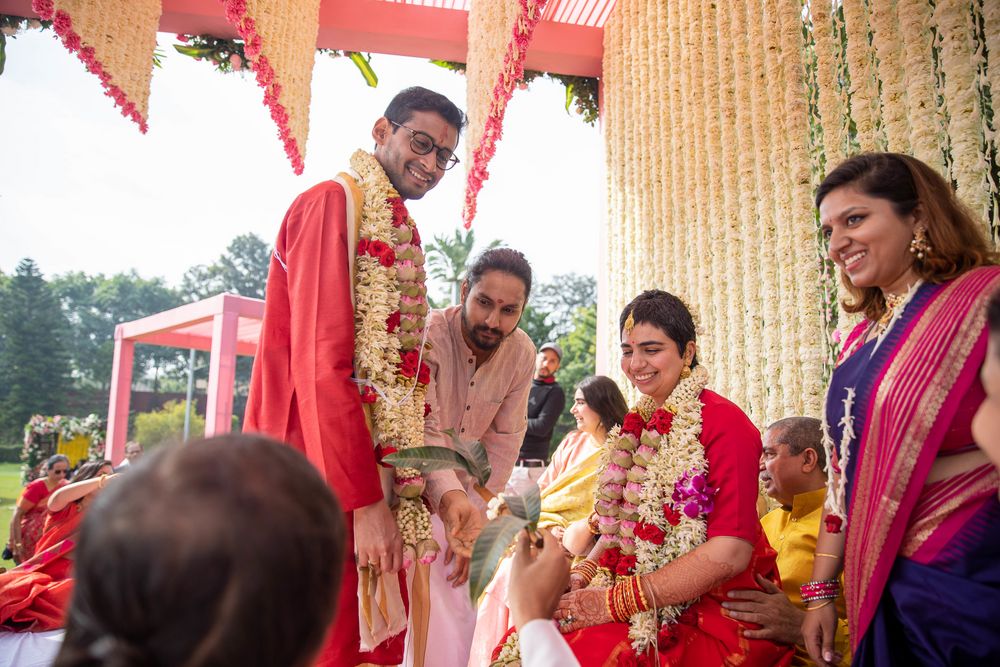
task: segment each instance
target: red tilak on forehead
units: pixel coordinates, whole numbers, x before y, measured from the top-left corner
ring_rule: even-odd
[[[496,299],[496,303],[501,306],[505,304],[504,300],[500,299]]]

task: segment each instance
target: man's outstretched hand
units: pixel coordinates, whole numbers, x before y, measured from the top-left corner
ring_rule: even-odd
[[[444,524],[447,542],[445,557],[446,566],[454,559],[455,565],[448,577],[454,587],[460,586],[468,580],[469,568],[473,545],[483,526],[483,518],[480,512],[469,500],[464,491],[454,490],[444,494],[439,505],[439,513]]]

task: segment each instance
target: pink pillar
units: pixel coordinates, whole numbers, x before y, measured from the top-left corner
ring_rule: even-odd
[[[124,457],[124,446],[127,438],[128,420],[134,356],[134,341],[124,339],[121,325],[117,325],[115,331],[114,338],[115,342],[107,424],[107,434],[105,458],[118,465]]]
[[[206,415],[205,437],[229,433],[231,428],[236,359],[237,338],[239,314],[224,308],[223,312],[214,316],[211,349]]]

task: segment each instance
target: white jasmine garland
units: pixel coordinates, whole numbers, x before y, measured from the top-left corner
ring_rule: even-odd
[[[418,244],[410,243],[416,230],[414,221],[407,215],[404,227],[395,228],[392,200],[400,198],[379,163],[371,154],[358,150],[351,156],[351,166],[357,175],[363,198],[359,243],[379,241],[392,249],[394,260],[391,266],[384,266],[379,258],[359,251],[355,260],[355,362],[362,394],[374,399],[371,412],[374,440],[381,445],[401,449],[423,446],[425,385],[419,380],[421,361],[412,377],[405,376],[400,370],[401,352],[422,355],[426,310],[426,293],[423,277],[423,255]],[[398,498],[395,514],[409,561],[415,557],[429,563],[440,549],[432,538],[429,512],[420,498],[425,483],[418,470],[410,468],[395,468],[394,473]],[[389,316],[401,310],[403,290],[415,293],[409,300],[408,313],[399,315],[409,329],[401,324],[389,332]],[[414,277],[410,281],[399,278],[401,268]]]

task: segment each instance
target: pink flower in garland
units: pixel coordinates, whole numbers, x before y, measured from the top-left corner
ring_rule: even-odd
[[[72,30],[72,22],[70,16],[65,11],[59,10],[55,12],[52,26],[57,35],[64,37]]]
[[[45,20],[50,20],[54,12],[54,4],[52,0],[33,0],[32,5],[32,10]]]

